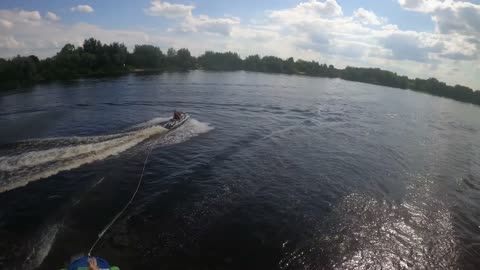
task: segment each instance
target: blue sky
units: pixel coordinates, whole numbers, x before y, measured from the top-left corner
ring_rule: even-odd
[[[243,56],[256,53],[315,60],[343,67],[348,65],[385,68],[408,76],[425,78],[434,76],[451,84],[462,84],[480,89],[480,45],[480,0],[465,1],[451,0],[289,0],[231,0],[227,1],[211,0],[151,0],[129,1],[125,0],[79,1],[57,0],[46,1],[2,0],[0,4],[0,57],[10,57],[17,54],[34,54],[44,57],[51,56],[67,42],[80,45],[84,39],[92,36],[104,42],[122,41],[130,48],[139,43],[155,44],[165,50],[169,47],[187,47],[197,56],[207,49],[221,51],[237,51]]]
[[[7,9],[14,9],[37,10],[42,13],[51,11],[62,17],[65,22],[70,23],[81,21],[92,23],[108,27],[115,27],[130,28],[134,25],[143,25],[153,27],[158,23],[158,19],[149,18],[144,16],[143,8],[149,8],[151,0],[129,1],[110,0],[94,1],[71,1],[53,0],[49,1],[3,0],[0,4],[0,8]],[[195,12],[208,15],[214,17],[220,17],[227,14],[241,18],[242,20],[261,19],[267,10],[272,10],[288,8],[296,5],[303,1],[293,0],[230,0],[226,1],[212,0],[203,0],[199,1],[169,1],[175,3],[196,6]],[[344,1],[337,1],[342,7],[346,15],[351,15],[354,11],[360,7],[373,11],[382,16],[388,17],[391,23],[402,25],[407,30],[433,30],[434,25],[430,18],[427,14],[423,14],[406,11],[399,8],[399,2],[392,0],[381,1],[377,0],[355,1],[356,0]],[[71,13],[70,8],[79,4],[85,4],[94,7],[95,13],[88,15]],[[125,20],[126,16],[130,19]]]

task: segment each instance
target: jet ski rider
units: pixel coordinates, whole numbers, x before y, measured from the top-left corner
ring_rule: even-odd
[[[173,119],[178,121],[181,120],[182,114],[181,112],[174,111],[174,114]]]

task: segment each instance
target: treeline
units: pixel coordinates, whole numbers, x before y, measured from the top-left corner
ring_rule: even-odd
[[[91,38],[84,41],[83,45],[79,47],[67,43],[55,56],[41,60],[35,56],[17,56],[11,59],[0,59],[0,87],[6,89],[42,81],[72,79],[86,76],[115,74],[143,70],[163,71],[168,70],[184,71],[198,69],[221,71],[228,71],[243,70],[247,71],[290,74],[298,74],[310,76],[336,78],[418,91],[480,105],[480,91],[474,91],[467,87],[458,85],[450,86],[434,78],[426,79],[413,79],[388,71],[375,68],[363,68],[347,67],[343,69],[337,69],[332,65],[321,64],[315,61],[294,60],[293,58],[283,59],[273,56],[265,56],[253,55],[242,59],[237,53],[229,52],[216,52],[208,51],[198,57],[193,57],[188,50],[184,48],[177,50],[170,48],[164,53],[160,48],[150,45],[136,45],[130,54],[125,45],[120,43],[103,44],[97,40]]]
[[[230,52],[221,53],[208,51],[197,59],[199,67],[208,70],[242,70],[260,72],[292,74],[299,74],[319,77],[340,78],[345,80],[361,82],[404,89],[409,89],[430,94],[449,98],[461,101],[480,105],[480,91],[473,91],[471,88],[459,85],[451,86],[434,78],[425,79],[410,79],[406,76],[402,76],[395,73],[377,68],[363,68],[347,67],[344,69],[337,69],[332,65],[321,64],[315,61],[306,61],[299,59],[295,61],[293,58],[283,59],[272,56],[267,56],[261,57],[258,55],[249,56],[242,60],[238,54]]]
[[[17,86],[42,81],[72,79],[85,76],[100,75],[107,75],[126,72],[136,69],[170,69],[187,70],[195,68],[195,59],[187,49],[181,49],[177,51],[171,48],[165,54],[157,47],[149,45],[136,45],[132,53],[128,52],[127,47],[123,44],[119,43],[103,44],[99,41],[91,38],[84,41],[83,45],[79,47],[67,43],[55,56],[41,60],[37,57],[33,55],[27,57],[21,56],[17,56],[11,59],[0,59],[0,83],[4,86]]]

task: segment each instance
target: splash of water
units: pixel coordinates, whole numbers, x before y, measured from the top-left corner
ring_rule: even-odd
[[[23,151],[20,153],[15,153],[11,155],[0,157],[0,175],[2,179],[0,183],[0,193],[23,186],[33,181],[51,176],[63,171],[74,169],[86,164],[105,159],[111,156],[117,155],[150,138],[157,138],[147,143],[147,147],[153,144],[173,144],[182,142],[200,134],[207,132],[212,129],[208,124],[200,122],[194,119],[187,121],[183,126],[171,133],[166,133],[169,131],[158,124],[165,120],[165,118],[155,118],[151,120],[132,127],[125,132],[121,133],[102,136],[82,137],[56,138],[37,140],[33,140],[23,143]]]
[[[166,136],[159,137],[157,140],[153,140],[145,146],[151,146],[151,144],[170,145],[184,142],[200,134],[206,133],[214,129],[210,124],[199,121],[195,119],[191,119],[186,122],[182,126],[170,133]]]
[[[28,257],[25,260],[22,266],[22,269],[28,269],[28,270],[37,268],[43,261],[50,251],[59,230],[60,224],[56,224],[51,226],[41,232],[40,237],[36,242],[30,244],[32,247]]]

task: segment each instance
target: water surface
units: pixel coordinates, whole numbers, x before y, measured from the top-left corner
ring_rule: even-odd
[[[480,264],[480,107],[410,91],[333,79],[240,72],[194,72],[140,76],[129,76],[43,85],[0,96],[0,269],[60,269],[74,256],[87,252],[99,233],[129,199],[136,186],[148,151],[152,148],[141,188],[132,205],[104,237],[93,253],[126,269],[468,269]],[[157,125],[176,109],[189,112],[193,119],[172,134]]]

